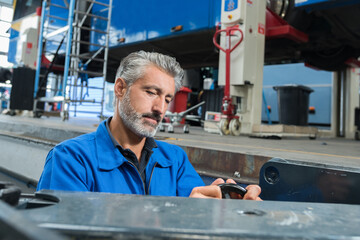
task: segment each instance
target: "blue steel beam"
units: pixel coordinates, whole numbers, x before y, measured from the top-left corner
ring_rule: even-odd
[[[45,13],[47,5],[47,1],[43,1],[42,6],[41,18],[40,31],[38,45],[38,51],[37,55],[38,57],[36,66],[36,70],[34,92],[34,98],[36,98],[36,96],[38,89],[39,80],[41,68],[42,51],[43,47],[43,34],[45,18]]]
[[[73,19],[75,4],[75,0],[71,0],[70,3],[69,7],[68,24],[69,27],[67,35],[66,52],[65,63],[64,68],[63,83],[62,88],[63,94],[62,94],[65,98],[66,91],[66,87],[68,76],[69,67],[70,61],[70,56],[72,43],[72,39],[73,27],[72,28],[73,23]]]

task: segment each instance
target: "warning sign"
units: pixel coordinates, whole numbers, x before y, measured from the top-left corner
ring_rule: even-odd
[[[237,7],[238,1],[236,0],[237,1],[233,0],[225,0],[225,10],[226,12],[235,10],[236,8],[237,10],[238,5]]]
[[[258,26],[258,33],[264,35],[265,33],[265,25],[261,23],[259,23]]]

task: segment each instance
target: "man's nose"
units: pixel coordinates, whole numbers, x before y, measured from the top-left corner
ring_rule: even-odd
[[[163,116],[164,112],[165,113],[167,106],[166,102],[164,101],[166,100],[161,97],[159,97],[154,101],[153,106],[153,111],[155,111],[162,115]]]

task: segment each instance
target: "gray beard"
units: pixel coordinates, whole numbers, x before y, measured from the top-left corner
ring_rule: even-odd
[[[153,137],[155,136],[158,124],[155,124],[145,123],[142,121],[143,117],[142,114],[138,113],[133,107],[131,103],[129,95],[130,89],[126,92],[126,93],[123,100],[118,104],[118,108],[119,116],[122,120],[125,126],[138,136],[141,137]],[[154,129],[150,130],[145,127],[146,125],[151,127]]]

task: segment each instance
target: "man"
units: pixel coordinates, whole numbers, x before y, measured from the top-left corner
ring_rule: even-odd
[[[118,69],[114,89],[115,100],[114,107],[114,116],[102,122],[96,132],[86,134],[59,144],[50,151],[47,157],[44,169],[38,185],[38,190],[45,189],[104,192],[130,194],[143,194],[167,196],[180,196],[221,198],[221,192],[217,184],[225,182],[221,179],[217,179],[211,186],[205,186],[202,180],[190,163],[185,153],[180,147],[166,143],[154,140],[157,126],[163,118],[169,104],[180,87],[184,72],[174,58],[157,53],[151,53],[140,51],[131,54],[123,59]],[[248,186],[248,192],[243,199],[259,199],[260,190],[259,186]],[[232,179],[227,182],[234,182]]]

